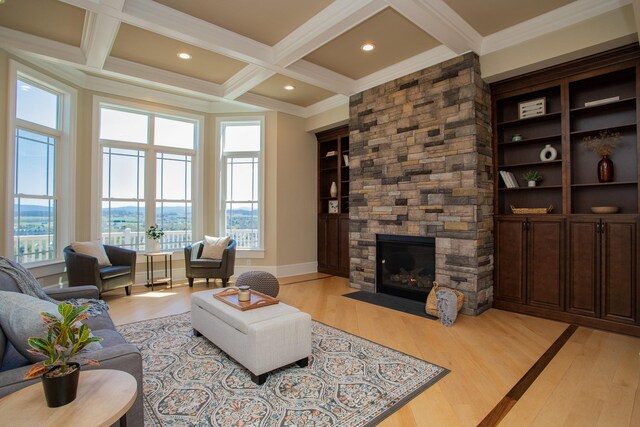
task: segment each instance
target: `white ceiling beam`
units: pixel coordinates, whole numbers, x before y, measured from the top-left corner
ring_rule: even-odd
[[[442,0],[387,0],[388,4],[409,20],[453,51],[458,54],[473,51],[479,54],[482,42],[482,36]]]
[[[636,3],[640,4],[640,0],[583,0],[570,3],[564,6],[485,37],[482,43],[481,55],[484,55],[507,48],[578,23],[619,8],[634,2],[634,12],[636,19],[636,29],[640,28],[638,24],[639,15],[638,11],[640,7],[636,7]]]
[[[306,108],[271,98],[251,93],[246,93],[237,98],[237,101],[240,101],[249,104],[262,107],[267,110],[277,111],[301,117],[305,117]]]
[[[355,80],[338,73],[317,65],[305,60],[300,60],[285,68],[280,69],[279,72],[282,74],[336,93],[346,95],[350,95],[354,93],[354,88]]]
[[[311,105],[305,108],[305,115],[302,117],[307,118],[316,115],[334,108],[349,104],[349,97],[342,95],[336,95]]]
[[[457,54],[444,45],[442,45],[427,51],[419,54],[381,70],[359,79],[355,83],[355,89],[354,94],[379,85],[440,63],[458,56]]]
[[[275,74],[275,72],[256,65],[250,64],[245,67],[226,81],[223,85],[223,94],[226,99],[234,99],[250,90]]]
[[[385,0],[337,0],[288,35],[274,46],[276,65],[285,67],[300,59],[315,50],[387,7]]]
[[[85,64],[85,56],[81,49],[77,47],[21,32],[0,26],[0,48],[4,48],[8,50],[13,49],[29,52],[55,61],[66,62],[74,64]]]
[[[118,19],[105,15],[87,11],[85,16],[85,20],[81,44],[81,48],[85,55],[86,59],[86,65],[93,68],[101,69],[110,53],[111,49],[116,38],[120,23]]]

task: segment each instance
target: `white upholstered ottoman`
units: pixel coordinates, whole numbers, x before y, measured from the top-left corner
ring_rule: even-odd
[[[191,294],[191,310],[192,326],[196,335],[203,335],[221,349],[250,371],[252,380],[258,384],[263,384],[266,380],[268,372],[294,362],[303,367],[308,365],[308,358],[311,354],[311,316],[281,302],[277,304],[245,311],[238,310],[214,298],[213,294],[227,289],[223,288],[198,292]]]

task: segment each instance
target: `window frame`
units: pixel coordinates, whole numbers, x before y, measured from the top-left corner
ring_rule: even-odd
[[[218,235],[223,235],[225,230],[226,216],[226,198],[227,178],[226,159],[230,157],[243,158],[252,157],[258,157],[258,222],[259,248],[237,248],[237,254],[238,258],[264,258],[265,254],[265,231],[264,227],[265,205],[265,116],[227,116],[225,117],[216,117],[216,145],[220,183],[217,189],[217,199],[218,212],[217,231]],[[257,156],[255,156],[256,151],[251,151],[231,152],[231,155],[225,154],[223,144],[223,128],[226,123],[257,123],[260,125],[260,150]]]
[[[57,264],[64,260],[63,249],[75,238],[75,207],[76,135],[77,90],[72,87],[14,60],[10,58],[8,70],[8,106],[6,173],[6,234],[5,251],[14,261],[14,238],[15,154],[16,133],[18,128],[51,136],[56,139],[54,171],[54,198],[56,206],[55,213],[55,257],[47,260],[22,263],[29,268]],[[58,95],[58,124],[56,129],[17,118],[17,95],[16,86],[19,79]]]
[[[92,208],[91,235],[96,239],[102,237],[102,200],[103,172],[102,163],[103,155],[102,151],[104,147],[138,150],[145,152],[145,169],[144,173],[145,185],[144,197],[145,205],[145,224],[155,224],[157,203],[156,180],[157,153],[162,153],[192,156],[191,171],[191,195],[192,239],[201,234],[203,229],[203,167],[203,144],[204,116],[166,108],[99,96],[93,96],[93,112],[92,137],[95,155],[92,156],[92,169],[97,172],[92,174]],[[104,140],[106,144],[100,139],[100,112],[102,107],[148,115],[147,143],[142,143],[108,140]],[[153,144],[153,121],[152,116],[193,122],[195,127],[194,149],[175,148]],[[181,254],[176,253],[178,259],[182,258]],[[146,246],[146,251],[151,250]]]

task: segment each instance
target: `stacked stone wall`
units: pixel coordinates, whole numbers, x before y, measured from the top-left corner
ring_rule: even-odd
[[[351,286],[375,292],[376,234],[388,234],[436,237],[436,278],[440,284],[461,290],[465,295],[464,313],[477,314],[489,307],[492,299],[493,243],[493,187],[489,89],[481,79],[478,56],[470,53],[351,96],[350,103],[350,227]]]

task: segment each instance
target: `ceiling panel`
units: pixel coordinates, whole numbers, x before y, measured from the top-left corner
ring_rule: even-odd
[[[483,36],[486,36],[530,19],[573,2],[575,0],[545,0],[525,1],[503,0],[443,0],[477,31]]]
[[[203,49],[126,24],[121,24],[118,34],[111,52],[111,56],[168,71],[220,84],[224,82],[247,65],[246,63]],[[178,52],[186,52],[192,55],[192,60],[183,60],[177,57]]]
[[[85,14],[85,10],[54,0],[8,0],[0,6],[0,26],[75,46],[79,47],[81,43]]]
[[[306,56],[304,59],[354,79],[358,79],[440,45],[439,42],[391,8],[387,8]],[[359,48],[366,42],[372,42],[376,47],[372,52],[364,52]]]
[[[155,0],[156,2],[250,38],[270,46],[274,45],[334,1],[332,0],[216,0]]]
[[[279,74],[276,74],[259,85],[253,88],[250,92],[256,94],[304,107],[311,105],[335,95],[335,93],[308,84]],[[291,85],[296,88],[290,91],[283,89],[287,85]]]

